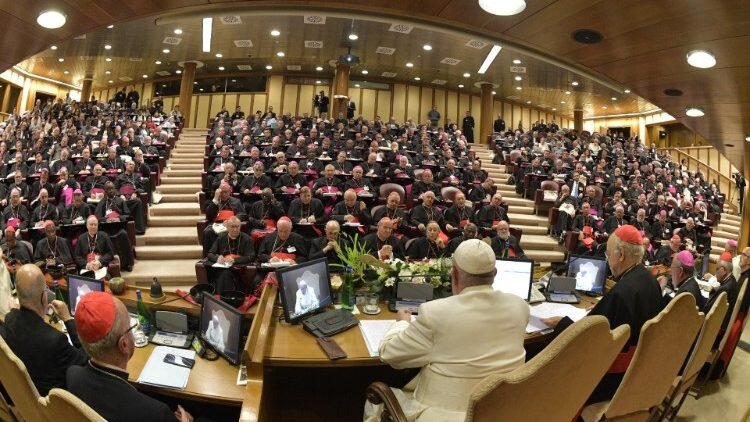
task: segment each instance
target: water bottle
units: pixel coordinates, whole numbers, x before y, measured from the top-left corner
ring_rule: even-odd
[[[140,289],[136,290],[137,302],[137,318],[140,325],[144,333],[147,334],[150,332],[150,313],[148,309],[142,299],[142,294]]]
[[[58,280],[54,280],[53,284],[54,288],[55,295],[55,299],[60,301],[65,302],[62,291],[59,286],[59,284]]]

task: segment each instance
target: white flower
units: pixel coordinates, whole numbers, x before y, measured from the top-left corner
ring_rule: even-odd
[[[389,277],[391,278],[386,279],[384,283],[385,287],[392,287],[395,283],[395,278],[393,277]]]

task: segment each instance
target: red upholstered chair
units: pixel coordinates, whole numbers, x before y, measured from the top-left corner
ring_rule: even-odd
[[[441,188],[441,196],[443,200],[446,204],[446,206],[450,206],[455,201],[455,197],[457,193],[461,192],[461,190],[455,187],[450,186]]]
[[[522,154],[520,150],[511,150],[506,159],[505,166],[506,164],[506,173],[514,173],[515,169],[515,165],[516,161]]]
[[[551,180],[545,180],[541,182],[540,189],[537,189],[534,195],[534,207],[536,215],[541,211],[542,213],[548,210],[550,206],[555,201],[544,201],[544,191],[552,191],[559,192],[560,186],[558,182]]]
[[[380,186],[379,191],[379,202],[385,203],[387,199],[391,192],[397,192],[400,197],[400,203],[405,205],[406,199],[406,192],[403,186],[395,183],[385,183]]]
[[[553,231],[557,224],[559,213],[559,209],[554,207],[550,208],[549,207],[548,216],[549,225],[548,228],[548,233],[553,234],[554,234]]]
[[[509,233],[515,237],[516,237],[519,242],[520,242],[523,233],[522,229],[517,228],[509,227]]]
[[[671,209],[677,208],[679,204],[678,205],[678,201],[673,197],[669,197],[667,198],[666,199],[666,205]]]
[[[257,267],[251,264],[250,265],[240,266],[234,266],[231,270],[235,272],[238,272],[243,283],[246,291],[248,291],[252,288],[257,271]],[[203,284],[208,283],[208,271],[207,269],[210,264],[208,264],[205,258],[195,263],[196,279],[198,284]]]

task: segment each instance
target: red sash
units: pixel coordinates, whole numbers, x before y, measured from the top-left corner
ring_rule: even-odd
[[[236,259],[241,256],[237,254],[224,254],[226,255],[222,255],[226,258],[231,258],[232,260],[236,260]]]
[[[22,222],[20,219],[16,218],[9,218],[7,222],[7,226],[14,227],[12,228],[16,229],[19,227]]]
[[[270,257],[280,258],[278,259],[284,260],[288,260],[290,259],[296,261],[296,254],[287,253],[279,252],[272,252]]]
[[[515,254],[514,248],[510,247],[509,249],[508,247],[507,257],[511,258],[515,258],[516,256],[516,252]]]
[[[337,187],[333,186],[323,186],[322,189],[323,193],[338,193],[339,191],[339,189]]]
[[[86,259],[87,259],[87,263],[90,262],[97,260],[99,257],[100,256],[93,252],[89,252],[91,253],[88,253]]]
[[[438,238],[443,241],[444,244],[447,245],[450,239],[449,238],[445,233],[441,230],[438,235]]]
[[[261,190],[259,186],[255,185],[250,190],[251,193],[256,194],[260,192]]]
[[[104,192],[104,190],[100,188],[92,188],[90,191],[90,193],[96,195],[103,194]]]
[[[469,223],[469,220],[467,219],[462,219],[459,223],[459,227],[463,228],[464,227]]]
[[[265,218],[264,221],[266,225],[266,229],[275,229],[276,227],[276,221],[270,218]]]
[[[607,372],[611,374],[624,374],[627,370],[636,350],[636,346],[630,346],[626,352],[619,353],[610,367]]]
[[[222,210],[220,211],[219,211],[216,218],[215,219],[216,222],[222,222],[229,219],[231,217],[235,215],[234,211],[230,210]]]
[[[105,216],[106,219],[119,219],[120,217],[120,213],[116,211],[109,211]]]
[[[136,190],[134,186],[130,184],[125,184],[127,185],[123,185],[120,189],[120,194],[127,196],[129,196],[133,194]]]

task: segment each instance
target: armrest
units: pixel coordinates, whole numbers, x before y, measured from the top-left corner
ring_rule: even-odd
[[[197,283],[202,284],[208,283],[208,280],[206,264],[206,260],[202,259],[195,263],[195,268]]]
[[[544,203],[543,198],[543,192],[541,189],[537,189],[534,193],[534,205],[536,209],[540,204]]]
[[[120,259],[118,255],[115,255],[112,261],[109,263],[108,268],[108,273],[113,277],[120,277],[121,275],[121,268]]]
[[[383,404],[383,411],[380,420],[382,422],[407,422],[407,419],[398,401],[390,388],[382,382],[373,382],[366,388],[366,399],[373,404]]]
[[[565,233],[567,234],[566,235],[564,244],[566,249],[570,252],[572,252],[576,250],[579,234],[581,232],[575,231],[569,231]]]
[[[208,225],[210,223],[205,219],[203,219],[196,222],[198,241],[201,246],[203,243],[203,237],[204,231]]]
[[[128,238],[128,241],[131,246],[134,256],[135,256],[136,234],[135,226],[135,222],[131,219],[129,219],[126,224],[126,230]],[[144,212],[148,212],[145,209]]]

